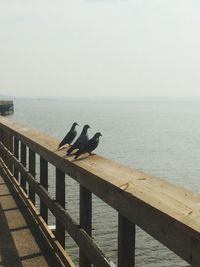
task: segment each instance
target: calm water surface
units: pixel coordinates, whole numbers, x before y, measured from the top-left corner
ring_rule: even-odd
[[[96,131],[101,131],[103,136],[96,152],[102,155],[124,164],[144,171],[148,173],[162,178],[197,192],[200,191],[200,100],[167,99],[169,100],[158,99],[118,100],[113,101],[106,99],[102,100],[92,99],[54,99],[48,100],[34,99],[17,99],[15,102],[15,115],[8,117],[15,121],[43,131],[60,139],[64,136],[73,122],[77,121],[81,126],[87,123],[91,126],[90,133],[91,137]],[[117,213],[93,195],[94,200],[93,207],[93,235],[95,240],[109,258],[116,262],[117,244]],[[165,267],[188,266],[186,263],[148,235],[138,228],[137,230],[136,251],[136,266],[148,266],[152,267],[161,266]],[[68,211],[74,219],[78,219],[78,184],[67,176],[66,181],[66,207]],[[75,261],[77,261],[77,249],[72,240],[67,235],[66,245]],[[49,168],[50,176],[49,190],[54,193],[55,178],[54,170],[51,165]],[[52,216],[50,214],[50,223],[54,223]]]

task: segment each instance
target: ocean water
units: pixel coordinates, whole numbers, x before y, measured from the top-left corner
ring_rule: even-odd
[[[60,139],[64,136],[73,122],[77,121],[80,126],[78,130],[81,131],[82,126],[87,123],[91,126],[89,133],[91,137],[96,131],[100,131],[103,135],[96,153],[145,172],[167,180],[196,192],[200,192],[200,99],[105,99],[64,99],[17,99],[14,101],[15,111],[13,115],[8,118],[20,123],[40,130]],[[93,197],[93,233],[94,239],[109,258],[116,262],[117,248],[117,213],[112,209],[94,196]],[[145,233],[139,228],[137,228],[136,245],[136,266],[164,267],[189,266],[188,264],[151,237]],[[78,196],[79,188],[75,181],[66,176],[66,207],[68,211],[74,219],[78,220]],[[78,259],[77,249],[72,240],[67,235],[66,242],[66,246],[76,263]],[[54,168],[50,166],[49,190],[54,194],[55,178]],[[50,223],[54,223],[53,217],[50,214],[49,219]]]

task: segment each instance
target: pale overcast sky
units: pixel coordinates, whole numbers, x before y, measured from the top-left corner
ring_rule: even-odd
[[[200,0],[194,0],[53,0],[1,0],[0,5],[0,94],[23,96],[133,96],[200,96]]]

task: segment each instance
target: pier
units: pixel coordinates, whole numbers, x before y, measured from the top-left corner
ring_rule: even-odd
[[[0,116],[0,258],[0,266],[22,266],[23,261],[30,260],[31,264],[25,266],[76,266],[65,247],[65,236],[66,232],[72,237],[79,249],[79,267],[86,267],[96,266],[101,267],[135,267],[135,234],[136,225],[160,242],[192,266],[200,267],[200,195],[191,191],[102,157],[95,155],[83,159],[75,160],[65,156],[65,150],[57,150],[58,140],[48,135],[17,124],[5,118]],[[112,262],[101,250],[92,238],[92,198],[93,194],[114,209],[118,214],[118,254],[116,262]],[[74,221],[65,208],[65,200],[67,196],[65,190],[65,184],[70,175],[79,185],[79,221]],[[55,169],[55,197],[50,194],[48,188],[49,182],[48,167],[51,163]],[[49,211],[54,215],[56,223],[55,230],[51,231],[48,225],[48,215]],[[36,179],[36,168],[39,168],[39,179]],[[39,158],[39,167],[36,164],[36,158]],[[39,198],[39,206],[36,202],[36,197]],[[18,238],[15,237],[15,232],[18,232]],[[22,233],[26,231],[27,237]],[[37,262],[42,261],[44,265]],[[5,243],[5,238],[9,243]]]
[[[12,114],[14,111],[14,106],[13,101],[0,100],[0,115],[5,115]]]

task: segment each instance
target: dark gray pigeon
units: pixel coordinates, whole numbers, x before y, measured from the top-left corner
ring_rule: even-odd
[[[99,137],[102,136],[100,132],[97,132],[84,146],[75,153],[76,155],[74,159],[76,159],[82,154],[86,153],[86,152],[90,154],[91,154],[92,151],[95,150],[99,143]]]
[[[70,155],[75,149],[79,149],[83,146],[88,142],[89,138],[87,134],[87,132],[90,127],[89,125],[85,125],[83,128],[83,129],[80,135],[71,147],[68,149],[67,154],[68,155]]]
[[[58,147],[60,148],[61,147],[65,145],[66,144],[71,144],[75,137],[76,137],[77,133],[77,130],[76,132],[75,128],[78,124],[76,122],[74,123],[73,124],[70,130],[63,139],[60,143]]]

